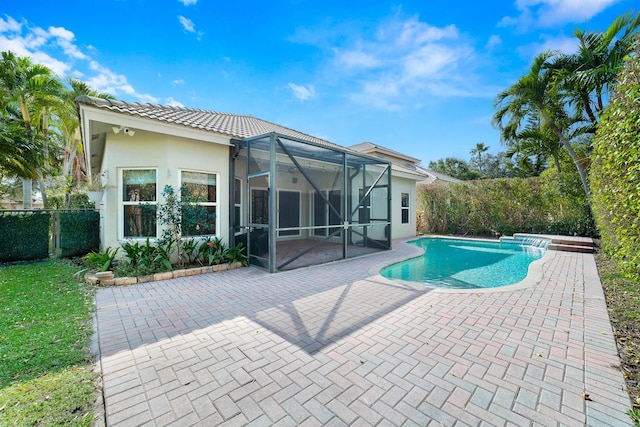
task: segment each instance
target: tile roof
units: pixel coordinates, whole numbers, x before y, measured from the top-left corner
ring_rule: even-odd
[[[284,135],[323,145],[344,149],[344,147],[316,137],[273,123],[251,116],[216,112],[204,110],[174,106],[143,103],[130,103],[118,100],[97,98],[86,96],[76,97],[76,103],[88,105],[103,109],[164,122],[218,133],[241,139],[274,132]]]
[[[75,99],[76,104],[82,104],[133,116],[214,132],[240,139],[267,134],[272,132],[348,152],[362,154],[355,150],[270,122],[252,116],[223,113],[183,107],[143,103],[129,103],[124,101],[84,96],[80,96]],[[424,172],[415,167],[403,166],[391,163],[392,169],[414,175],[425,176]]]

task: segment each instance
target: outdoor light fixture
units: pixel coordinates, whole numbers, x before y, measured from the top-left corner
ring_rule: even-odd
[[[117,134],[121,131],[130,136],[134,136],[135,132],[133,129],[126,127],[121,126],[117,127],[118,126],[113,126],[112,129],[115,134]]]

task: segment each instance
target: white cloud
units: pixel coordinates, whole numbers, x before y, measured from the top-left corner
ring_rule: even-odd
[[[491,49],[502,44],[502,40],[500,36],[498,35],[491,35],[486,45],[487,50],[488,49]]]
[[[515,26],[515,25],[527,27],[531,26],[550,27],[559,24],[574,22],[583,22],[588,20],[620,0],[516,0],[515,5],[520,13],[518,17],[505,17],[497,24],[503,26]]]
[[[184,79],[176,79],[172,81],[172,84],[175,85],[182,85],[186,82],[185,81]]]
[[[7,20],[6,21],[1,18],[0,19],[0,33],[11,32],[17,33],[21,31],[22,24],[18,23],[16,20],[9,16],[6,16]]]
[[[335,52],[339,62],[343,64],[346,68],[370,68],[379,65],[378,60],[373,56],[367,53],[360,51],[347,51],[343,53],[337,51]]]
[[[432,26],[416,17],[402,18],[395,16],[368,33],[364,32],[354,33],[353,29],[346,30],[341,37],[329,32],[333,46],[326,47],[334,57],[328,72],[332,79],[344,85],[347,99],[360,104],[380,109],[396,110],[413,105],[422,105],[424,100],[433,95],[445,97],[456,96],[484,96],[484,91],[476,83],[473,71],[475,51],[453,24],[441,27]],[[322,38],[306,31],[302,40],[315,43],[324,48]]]
[[[578,44],[575,37],[560,36],[556,37],[545,35],[540,36],[540,42],[519,47],[518,51],[523,58],[530,59],[543,52],[550,51],[559,51],[565,54],[572,54],[577,52],[578,48]]]
[[[176,100],[172,97],[168,97],[163,104],[171,106],[184,108],[185,107],[183,104]]]
[[[75,35],[71,32],[61,27],[54,27],[50,26],[49,29],[49,33],[56,38],[57,43],[64,51],[68,55],[75,58],[80,59],[87,59],[87,56],[79,50],[79,48],[73,44],[73,40],[75,39]]]
[[[61,77],[71,76],[80,77],[98,92],[105,92],[117,97],[126,96],[145,102],[158,102],[157,98],[148,94],[139,93],[127,80],[126,76],[112,71],[92,58],[76,44],[74,33],[62,27],[50,27],[46,29],[31,26],[25,21],[19,22],[9,16],[5,16],[6,20],[0,17],[0,52],[9,50],[20,56],[29,56],[34,63],[46,65]],[[88,46],[85,51],[95,53],[95,48]]]
[[[121,94],[124,94],[135,98],[144,102],[155,103],[159,102],[157,98],[151,95],[138,93],[128,82],[126,76],[115,73],[95,61],[91,61],[89,65],[90,69],[96,72],[96,74],[85,81],[94,89],[94,90],[110,94],[117,97]]]
[[[306,101],[307,100],[315,97],[315,89],[313,85],[304,86],[293,83],[289,83],[288,86],[293,92],[294,96],[298,99],[302,101]]]
[[[178,19],[180,23],[186,31],[194,33],[195,31],[195,26],[193,22],[189,19],[179,14]]]
[[[177,0],[185,6],[193,5],[197,3],[198,0]]]

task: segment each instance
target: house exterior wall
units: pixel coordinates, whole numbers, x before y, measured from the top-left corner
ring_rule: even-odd
[[[416,235],[416,210],[417,200],[416,183],[415,179],[410,179],[392,175],[392,205],[391,212],[392,238],[394,239],[411,237]],[[406,225],[402,223],[401,205],[402,201],[402,193],[409,193],[409,221]]]
[[[157,169],[156,196],[158,203],[162,202],[162,191],[166,184],[178,190],[181,184],[181,170],[204,172],[217,175],[217,202],[216,235],[229,242],[229,217],[228,213],[229,199],[229,146],[163,134],[139,130],[132,137],[122,133],[116,134],[108,133],[101,171],[107,179],[107,187],[101,204],[102,228],[102,247],[117,247],[123,238],[123,219],[121,202],[123,197],[122,169]],[[158,230],[159,236],[162,230]]]

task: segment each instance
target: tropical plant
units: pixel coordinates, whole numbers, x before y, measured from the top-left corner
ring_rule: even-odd
[[[143,275],[172,270],[172,266],[170,261],[173,250],[174,240],[167,241],[162,244],[151,244],[150,240],[148,237],[143,245],[138,241],[124,241],[121,246],[127,257],[119,262],[116,270],[117,274],[122,276],[131,275]]]
[[[40,64],[33,64],[29,57],[19,57],[10,51],[6,51],[1,53],[0,66],[0,97],[3,105],[12,109],[19,109],[22,121],[20,122],[25,131],[20,137],[26,137],[30,145],[42,152],[45,162],[30,167],[37,169],[40,179],[48,169],[48,132],[50,111],[57,102],[61,93],[62,85],[49,68]],[[20,176],[23,180],[23,200],[25,209],[31,209],[31,182],[32,176]],[[35,137],[40,131],[40,139]]]
[[[561,95],[554,84],[554,73],[547,67],[547,63],[553,56],[553,52],[547,52],[537,55],[528,73],[522,76],[515,84],[498,94],[494,102],[496,111],[493,118],[493,124],[500,131],[501,141],[508,146],[518,139],[518,135],[531,123],[537,121],[543,126],[548,127],[562,145],[569,153],[578,171],[585,194],[590,196],[590,190],[585,171],[587,159],[579,157],[572,144],[571,137],[584,131],[579,127],[582,120],[580,116],[571,116],[565,109]]]
[[[226,260],[225,255],[226,250],[226,246],[219,237],[212,238],[208,238],[201,243],[198,250],[198,256],[201,261],[206,265],[215,265],[223,263]]]
[[[239,262],[244,266],[248,266],[249,264],[245,249],[243,243],[239,243],[235,246],[230,247],[224,252],[224,257],[227,262],[231,264]]]
[[[75,99],[81,96],[88,96],[106,99],[113,99],[113,96],[93,90],[88,84],[80,80],[73,78],[68,78],[66,82],[69,88],[63,92],[63,99],[64,103],[61,110],[58,112],[59,120],[57,126],[61,133],[61,136],[64,141],[64,148],[62,158],[61,172],[63,176],[69,177],[76,188],[81,187],[83,181],[89,181],[92,179],[84,173],[86,166],[84,160],[84,149],[81,137],[77,115],[77,108],[75,103]],[[68,200],[74,186],[70,186],[66,196]]]
[[[96,252],[92,251],[83,258],[83,263],[89,266],[97,268],[100,272],[109,270],[112,266],[116,256],[120,248],[119,247],[114,249],[108,246],[104,251]]]
[[[466,161],[461,159],[450,157],[439,159],[436,161],[431,161],[428,166],[431,170],[462,180],[472,180],[481,178],[480,172],[472,169]]]
[[[483,154],[488,151],[490,147],[485,145],[484,143],[477,143],[475,147],[470,151],[471,157],[470,161],[470,165],[476,169],[484,173],[483,168]]]
[[[604,31],[583,31],[577,28],[574,33],[578,43],[578,51],[570,55],[558,55],[549,63],[549,67],[557,73],[555,81],[562,92],[565,100],[570,108],[583,112],[585,116],[594,126],[598,124],[607,99],[615,86],[616,78],[621,69],[625,58],[632,49],[634,36],[640,26],[640,13],[628,12],[616,18],[610,26]]]

